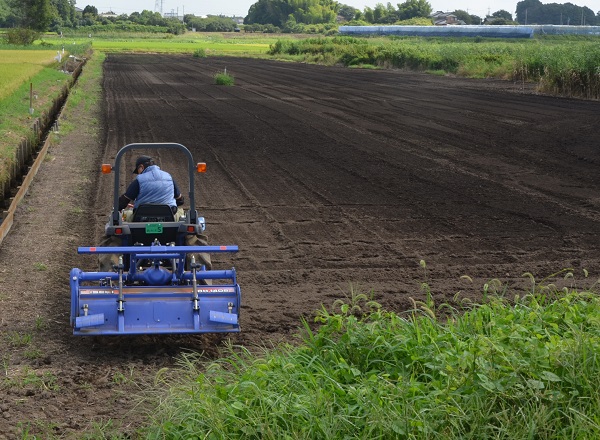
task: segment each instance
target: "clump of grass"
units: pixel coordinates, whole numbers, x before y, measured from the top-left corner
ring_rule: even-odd
[[[7,333],[6,338],[9,345],[13,347],[25,347],[30,345],[32,341],[32,335],[29,333],[22,333],[15,331]]]
[[[206,49],[202,48],[198,48],[200,49],[196,49],[193,53],[193,57],[200,58],[206,58],[207,56],[207,54]]]
[[[441,69],[437,70],[427,70],[424,72],[437,76],[446,76],[447,74],[447,72],[445,70]]]
[[[223,72],[219,72],[214,75],[214,79],[216,84],[219,85],[223,85],[230,86],[234,85],[234,77],[226,72],[226,70]]]
[[[41,331],[45,326],[44,318],[40,316],[37,316],[35,320],[35,330],[37,331]]]
[[[26,368],[23,375],[20,379],[20,385],[24,387],[28,386],[36,389],[43,390],[58,391],[60,388],[58,384],[58,379],[56,375],[50,372],[38,373],[32,370]]]
[[[183,375],[170,383],[170,394],[164,401],[148,438],[303,438],[320,439],[371,438],[459,439],[466,438],[600,438],[600,398],[597,392],[600,382],[600,300],[594,292],[570,290],[553,292],[541,290],[510,302],[503,298],[488,296],[485,303],[460,312],[444,306],[445,318],[438,320],[432,296],[426,286],[428,300],[414,303],[415,309],[401,315],[384,310],[364,294],[353,294],[349,301],[337,302],[334,310],[322,309],[318,315],[321,327],[314,332],[305,321],[300,346],[283,345],[256,355],[241,347],[231,347],[227,358],[205,365],[196,354],[182,357]]]
[[[41,271],[46,271],[48,268],[46,264],[42,262],[34,262],[33,265],[36,270]]]
[[[25,351],[24,350],[23,356],[28,359],[38,359],[42,357],[43,353],[40,349],[36,348],[32,348]]]

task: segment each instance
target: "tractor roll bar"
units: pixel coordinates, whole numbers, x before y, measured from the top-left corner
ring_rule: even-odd
[[[128,151],[136,149],[176,149],[181,151],[188,159],[189,187],[188,195],[190,205],[188,221],[191,224],[197,224],[198,216],[195,206],[195,197],[194,180],[196,168],[191,152],[184,146],[178,143],[132,143],[121,148],[118,152],[115,158],[115,163],[113,170],[115,175],[114,180],[114,203],[112,215],[112,222],[113,226],[119,225],[121,221],[118,208],[119,192],[119,185],[121,158]]]

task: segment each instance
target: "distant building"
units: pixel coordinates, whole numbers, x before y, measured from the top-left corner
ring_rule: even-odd
[[[459,25],[466,25],[465,21],[460,20],[454,15],[450,13],[446,13],[441,11],[434,12],[430,16],[434,25],[438,26]]]
[[[178,11],[176,12],[172,10],[171,12],[167,12],[163,13],[163,17],[166,18],[175,18],[179,20],[180,21],[184,21],[184,17],[183,15],[179,15],[179,13]]]

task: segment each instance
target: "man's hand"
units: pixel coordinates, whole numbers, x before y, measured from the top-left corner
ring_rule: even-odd
[[[179,198],[176,198],[176,205],[179,206],[183,205],[184,203],[184,198],[182,194]]]
[[[119,211],[120,211],[126,208],[131,201],[127,196],[123,195],[119,197],[118,205]]]

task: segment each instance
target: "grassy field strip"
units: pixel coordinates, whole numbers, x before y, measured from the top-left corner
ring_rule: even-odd
[[[52,50],[42,50],[34,51],[28,50],[24,51],[14,50],[0,50],[0,100],[5,98],[15,91],[19,86],[42,70],[46,66],[50,65],[55,61],[56,51]]]
[[[214,43],[209,41],[193,40],[182,41],[164,40],[111,40],[97,39],[92,42],[93,49],[105,52],[138,52],[177,53],[191,53],[199,49],[204,49],[214,54],[233,54],[237,55],[250,54],[265,54],[269,48],[269,44],[263,43],[236,43],[220,42]]]
[[[367,67],[404,68],[442,74],[454,74],[475,78],[498,78],[506,80],[534,82],[538,83],[540,91],[558,95],[596,99],[600,99],[600,77],[598,69],[600,62],[600,47],[597,37],[581,38],[549,38],[520,41],[466,39],[457,40],[447,39],[385,38],[362,39],[350,37],[338,37],[330,38],[316,37],[297,41],[287,40],[276,41],[267,54],[299,61],[332,65],[341,64],[351,67]]]
[[[0,65],[4,64],[25,63],[34,64],[44,66],[51,64],[54,60],[56,53],[56,49],[49,49],[47,50],[0,50]]]
[[[64,39],[48,35],[44,37],[43,43],[60,48],[66,43],[71,44],[87,44],[91,43],[94,50],[105,52],[143,52],[172,53],[192,53],[199,49],[203,49],[210,53],[220,55],[264,55],[269,49],[270,45],[279,40],[296,40],[306,38],[304,36],[289,34],[280,35],[203,33],[198,32],[181,35],[158,36],[154,34],[106,33],[87,35],[65,35]]]

